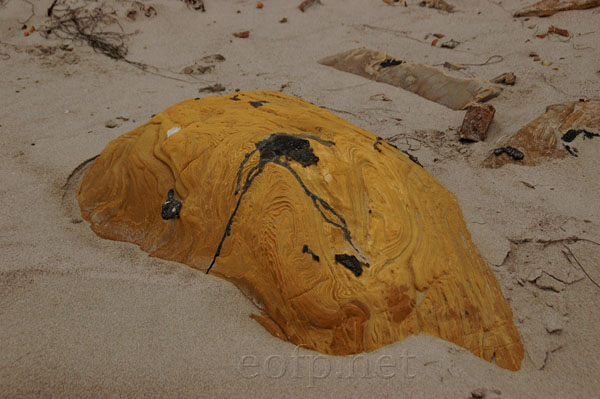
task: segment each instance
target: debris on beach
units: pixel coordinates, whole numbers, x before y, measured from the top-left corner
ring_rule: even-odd
[[[199,89],[199,92],[212,92],[212,93],[225,91],[227,89],[222,84],[218,83],[215,84],[210,86],[207,86]]]
[[[236,284],[259,309],[253,318],[276,337],[324,354],[347,355],[373,351],[413,335],[428,334],[463,347],[479,357],[507,370],[519,370],[525,353],[510,307],[495,276],[477,252],[455,196],[423,168],[386,141],[316,105],[279,92],[245,91],[183,101],[156,115],[151,121],[112,141],[86,170],[77,192],[82,218],[89,222],[93,231],[104,238],[135,243],[155,257],[181,262]]]
[[[409,91],[455,110],[462,110],[477,102],[484,102],[498,95],[502,89],[486,80],[478,78],[468,78],[453,76],[441,69],[429,65],[402,60],[384,52],[363,48],[359,48],[330,56],[319,60],[320,64],[330,66],[342,71],[355,74],[376,81],[392,85]],[[396,61],[391,66],[391,60]]]
[[[387,97],[384,93],[380,93],[378,94],[377,94],[370,96],[370,100],[378,101],[382,101],[387,102],[392,101],[391,99]]]
[[[75,8],[54,6],[63,5],[63,1],[56,2],[48,9],[49,21],[38,29],[43,38],[48,38],[52,36],[64,40],[74,40],[86,42],[93,50],[116,60],[122,60],[132,64],[140,65],[126,59],[128,49],[125,40],[126,34],[108,30],[109,26],[119,26],[118,20],[114,17],[112,9],[102,5],[90,10],[81,7]]]
[[[516,81],[516,77],[514,73],[512,72],[508,72],[500,75],[490,80],[493,83],[495,83],[507,85],[514,85]]]
[[[157,13],[156,9],[152,6],[147,6],[139,1],[134,1],[131,6],[126,12],[126,17],[131,20],[135,21],[138,15],[138,11],[144,14],[148,18],[155,17]]]
[[[299,6],[298,8],[303,12],[305,12],[306,9],[312,6],[317,3],[321,4],[321,1],[319,0],[304,0]]]
[[[458,71],[466,69],[466,66],[459,64],[446,61],[443,65],[444,68],[456,71]]]
[[[564,158],[569,154],[576,156],[579,151],[571,145],[567,148],[558,145],[559,139],[566,143],[570,143],[579,135],[583,134],[583,138],[591,138],[600,133],[600,101],[577,101],[551,105],[546,108],[546,112],[522,128],[506,141],[505,146],[514,147],[524,154],[523,159],[517,160],[519,164],[533,166],[549,158]],[[503,155],[491,154],[483,163],[483,167],[497,168],[507,163],[515,162],[515,158]]]
[[[548,29],[548,33],[552,33],[560,35],[560,36],[569,37],[570,35],[568,30],[555,27],[556,26],[551,25]]]
[[[420,7],[425,7],[437,9],[448,12],[449,13],[453,12],[454,8],[454,6],[448,3],[444,0],[424,0],[419,3]]]
[[[514,13],[513,17],[525,17],[536,16],[543,17],[550,16],[558,12],[579,9],[586,9],[600,6],[600,0],[543,0],[521,9]]]
[[[205,6],[203,0],[183,0],[186,5],[194,9],[199,11],[204,12],[206,11]]]
[[[486,104],[474,104],[468,107],[461,127],[459,133],[460,139],[464,141],[484,141],[487,135],[487,132],[491,123],[495,113],[495,109],[492,105]]]
[[[193,64],[195,65],[183,67],[182,73],[189,75],[195,75],[209,73],[214,69],[214,65],[203,65]]]
[[[472,390],[471,394],[471,398],[474,399],[484,399],[486,396],[486,390],[482,388],[480,388]]]
[[[200,58],[202,59],[197,60],[191,65],[184,67],[181,72],[187,75],[200,75],[210,73],[215,69],[217,63],[225,61],[225,57],[220,54],[213,54]]]
[[[115,128],[121,126],[123,122],[125,122],[129,120],[129,118],[120,116],[113,119],[112,119],[108,121],[105,123],[105,127],[110,128],[110,129]]]
[[[561,138],[563,145],[564,149],[571,155],[575,157],[578,157],[579,150],[571,145],[565,144],[563,143],[570,143],[574,140],[581,134],[583,134],[583,139],[591,139],[596,137],[600,137],[600,133],[596,133],[590,132],[584,129],[569,129]]]
[[[226,60],[224,56],[220,54],[211,54],[213,55],[209,55],[202,58],[201,61],[207,63],[213,63],[221,62]]]
[[[524,154],[521,151],[514,147],[510,146],[506,146],[504,147],[500,147],[495,149],[494,152],[494,156],[498,156],[502,154],[506,154],[515,160],[521,160],[524,158]]]
[[[119,126],[120,125],[117,121],[113,120],[110,120],[106,122],[105,125],[106,128],[115,128]]]
[[[250,31],[241,31],[243,32],[237,32],[232,35],[238,38],[248,38],[250,34]]]
[[[453,39],[451,39],[447,41],[442,43],[441,46],[443,48],[453,49],[457,47],[457,46],[461,43]]]
[[[561,140],[569,143],[576,139],[579,135],[583,134],[584,139],[591,139],[595,137],[599,137],[600,135],[600,134],[590,132],[584,129],[569,129],[561,138]]]

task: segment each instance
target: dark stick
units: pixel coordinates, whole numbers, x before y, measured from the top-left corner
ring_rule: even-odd
[[[569,253],[573,258],[591,282],[595,285],[600,289],[600,284],[597,283],[587,272],[568,246],[563,244],[565,247],[569,252]]]

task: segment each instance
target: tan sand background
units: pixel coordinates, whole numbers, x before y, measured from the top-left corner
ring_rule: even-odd
[[[2,0],[0,8],[0,397],[74,396],[289,397],[325,397],[468,398],[474,389],[486,389],[488,398],[598,397],[600,390],[600,291],[565,252],[570,250],[592,278],[600,282],[600,179],[598,175],[600,139],[575,142],[580,155],[531,167],[508,165],[492,171],[478,166],[499,142],[542,113],[547,105],[586,98],[600,100],[600,9],[564,12],[548,18],[514,19],[512,13],[530,1],[451,0],[457,11],[451,14],[418,6],[417,0],[395,8],[379,0],[326,0],[302,13],[296,0],[263,0],[264,9],[257,9],[254,1],[206,0],[206,13],[191,10],[181,1],[150,1],[158,16],[131,21],[124,17],[131,1],[108,1],[128,36],[129,59],[160,67],[160,73],[186,82],[160,77],[94,52],[83,43],[70,43],[72,51],[60,50],[61,41],[44,39],[37,32],[25,38],[21,26],[31,13],[31,6],[23,0]],[[183,265],[151,258],[133,245],[99,239],[80,218],[74,196],[76,177],[65,187],[69,174],[82,162],[100,152],[108,142],[180,100],[207,95],[198,89],[218,82],[233,90],[280,90],[328,108],[340,116],[412,152],[434,176],[457,196],[475,243],[497,277],[510,304],[527,353],[520,372],[508,372],[452,344],[426,336],[413,337],[360,357],[333,358],[301,349],[276,339],[248,316],[255,308],[232,284]],[[485,143],[460,144],[457,131],[465,115],[399,89],[316,64],[321,57],[360,46],[386,51],[403,59],[426,63],[484,63],[491,55],[503,56],[502,62],[467,68],[463,73],[488,79],[512,70],[518,81],[490,102],[497,110]],[[227,58],[211,72],[197,77],[178,73],[205,56],[218,53]],[[441,33],[462,43],[454,50],[431,46],[427,33]],[[42,26],[51,0],[31,1],[35,13],[27,25]],[[551,25],[570,30],[572,37],[535,38]],[[540,272],[552,279],[553,290],[529,282],[527,278]],[[553,65],[545,67],[528,56],[533,50]],[[250,38],[238,40],[231,33],[250,30]],[[392,101],[371,100],[371,96],[382,93]],[[120,126],[104,127],[110,119]]]

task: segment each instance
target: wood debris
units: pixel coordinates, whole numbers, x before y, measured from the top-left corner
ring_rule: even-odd
[[[559,146],[559,140],[570,131],[584,130],[590,132],[600,132],[600,102],[595,101],[583,102],[577,101],[551,105],[546,108],[546,112],[522,128],[506,141],[506,145],[514,147],[523,152],[525,157],[517,162],[523,165],[536,165],[548,158],[564,158],[570,154],[563,146]],[[508,156],[496,156],[492,153],[483,163],[483,167],[497,168],[507,163],[516,163]]]
[[[514,73],[512,72],[508,72],[500,75],[490,80],[493,83],[495,83],[507,85],[514,85],[516,81],[516,77]]]
[[[474,104],[468,107],[461,127],[459,133],[461,141],[484,141],[486,137],[488,129],[493,119],[495,113],[495,109],[492,105],[486,104]]]
[[[536,16],[543,17],[552,15],[558,12],[570,10],[594,8],[600,6],[600,0],[543,0],[521,9],[514,13],[514,17],[523,17]]]
[[[451,75],[441,69],[429,65],[404,61],[397,61],[391,64],[389,60],[398,60],[399,58],[386,53],[364,48],[359,48],[330,56],[320,60],[318,63],[333,67],[339,70],[359,75],[375,81],[389,84],[410,91],[430,100],[446,106],[455,110],[465,109],[476,102],[484,102],[498,95],[502,89],[486,80],[475,78],[464,78]]]
[[[568,30],[564,29],[558,28],[552,25],[548,29],[548,33],[552,33],[560,35],[565,37],[569,37],[570,35]]]

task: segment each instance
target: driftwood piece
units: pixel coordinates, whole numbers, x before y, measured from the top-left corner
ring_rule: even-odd
[[[562,104],[551,105],[546,108],[546,112],[522,128],[510,138],[503,145],[515,148],[524,154],[523,159],[515,159],[504,152],[499,155],[491,154],[483,163],[484,167],[496,168],[508,163],[514,163],[531,166],[536,165],[548,158],[562,158],[568,155],[566,147],[559,143],[561,137],[570,130],[584,129],[593,132],[600,132],[600,102],[588,101],[590,102],[569,102]]]
[[[579,9],[586,9],[600,6],[600,0],[543,0],[521,9],[514,13],[514,17],[526,17],[537,16],[541,17],[550,16],[558,12],[563,11]]]
[[[524,351],[510,309],[495,278],[476,251],[455,197],[427,172],[394,147],[325,110],[307,102],[277,92],[241,92],[234,95],[209,97],[180,103],[153,117],[149,122],[112,141],[90,167],[82,181],[77,196],[84,217],[96,233],[105,238],[133,242],[152,255],[180,262],[231,281],[260,309],[260,315],[251,315],[276,337],[324,353],[342,355],[371,351],[414,334],[429,334],[456,343],[483,358],[509,370],[519,370]]]
[[[516,81],[516,77],[514,73],[512,72],[508,72],[500,75],[490,80],[493,83],[495,83],[507,85],[514,85]]]
[[[408,62],[386,53],[364,48],[358,48],[321,59],[319,63],[333,67],[339,70],[355,74],[369,79],[399,87],[455,110],[465,109],[476,102],[483,102],[496,96],[501,92],[500,88],[483,79],[457,77],[449,74],[441,69],[424,64]]]

